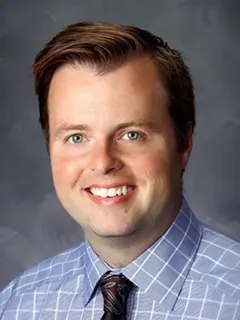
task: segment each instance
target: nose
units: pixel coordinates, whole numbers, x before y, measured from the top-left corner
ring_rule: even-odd
[[[91,158],[90,165],[91,171],[95,171],[95,173],[102,174],[106,174],[120,170],[122,166],[122,162],[120,158],[120,156],[116,149],[116,147],[106,142],[98,142],[98,145],[95,145],[91,154]]]

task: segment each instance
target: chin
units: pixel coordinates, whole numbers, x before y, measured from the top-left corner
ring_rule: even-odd
[[[116,224],[115,227],[111,228],[107,227],[103,228],[94,228],[92,229],[95,234],[100,237],[105,238],[124,238],[129,236],[133,234],[134,232],[131,228],[131,230],[128,228],[116,228]]]

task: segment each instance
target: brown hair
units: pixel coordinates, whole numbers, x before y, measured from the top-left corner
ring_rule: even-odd
[[[48,145],[49,137],[48,110],[47,103],[49,87],[53,76],[56,70],[61,66],[68,63],[73,64],[78,63],[84,65],[89,65],[96,69],[99,73],[103,73],[133,57],[148,56],[155,64],[159,71],[163,83],[169,95],[169,111],[174,127],[176,135],[178,150],[180,153],[185,148],[189,131],[189,123],[193,132],[195,125],[195,108],[193,86],[190,72],[183,59],[179,51],[173,49],[162,39],[145,30],[136,27],[102,22],[95,23],[91,22],[80,22],[68,26],[53,37],[38,54],[33,65],[33,73],[35,80],[35,88],[39,103],[40,122]]]

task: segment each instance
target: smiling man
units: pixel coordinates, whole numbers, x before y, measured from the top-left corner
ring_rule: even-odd
[[[194,319],[235,320],[240,319],[240,247],[238,243],[198,222],[182,194],[182,177],[192,149],[192,138],[195,125],[194,93],[190,73],[179,52],[171,48],[159,37],[139,28],[113,24],[84,22],[69,26],[54,37],[37,56],[33,68],[36,90],[39,99],[40,119],[45,136],[51,164],[54,184],[58,198],[65,209],[84,230],[86,240],[77,247],[42,262],[14,280],[9,285],[0,295],[0,319],[65,319]]]

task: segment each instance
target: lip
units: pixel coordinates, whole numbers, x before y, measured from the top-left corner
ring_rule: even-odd
[[[111,197],[101,198],[103,197],[93,195],[90,191],[89,188],[84,189],[84,193],[90,200],[99,205],[108,206],[113,206],[118,205],[128,200],[133,196],[135,195],[137,191],[137,187],[132,185],[127,184],[129,185],[126,186],[133,186],[133,190],[129,191],[126,195],[123,195]],[[107,188],[105,184],[105,186],[102,186],[96,185],[95,189],[96,188],[101,188],[99,187]],[[91,188],[95,188],[94,187],[95,186],[91,186]],[[119,186],[119,185],[120,184],[116,185]]]

